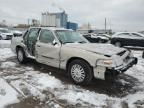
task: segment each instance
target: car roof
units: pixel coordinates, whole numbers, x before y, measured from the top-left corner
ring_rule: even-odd
[[[118,34],[127,33],[133,33],[140,34],[142,33],[134,32],[117,32],[114,34]]]
[[[30,29],[34,28],[38,28],[50,30],[54,31],[59,30],[65,30],[74,31],[70,29],[61,28],[53,27],[30,27]]]
[[[144,35],[142,33],[136,32],[117,32],[113,35],[111,36],[116,36],[120,34],[127,33],[133,34],[132,33],[138,34],[144,37]]]

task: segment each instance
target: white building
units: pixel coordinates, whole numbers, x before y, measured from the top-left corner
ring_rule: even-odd
[[[44,12],[46,13],[42,13],[41,24],[41,26],[58,27],[62,27],[66,28],[67,20],[67,14],[65,12],[59,13],[54,13]]]

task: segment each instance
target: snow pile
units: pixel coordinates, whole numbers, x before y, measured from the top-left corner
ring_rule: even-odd
[[[9,48],[11,43],[11,41],[9,40],[0,40],[0,48]]]
[[[135,106],[136,102],[140,100],[143,101],[144,101],[144,91],[140,92],[138,92],[134,94],[131,94],[127,96],[124,98],[127,103],[128,103],[129,107],[130,108],[137,108]],[[144,108],[144,104],[143,107],[139,107],[142,108]]]
[[[13,68],[14,67],[15,69],[16,63],[12,62],[4,62],[1,64],[1,68]]]
[[[0,89],[0,108],[2,108],[7,105],[10,104],[19,102],[18,98],[17,100],[18,93],[10,86],[9,85],[9,84],[2,79],[0,77],[0,86],[1,84]]]
[[[138,85],[133,88],[135,88],[139,90],[139,91],[134,94],[130,94],[123,98],[128,104],[130,108],[135,108],[135,103],[140,100],[144,102],[144,59],[141,57],[142,53],[141,51],[133,51],[135,57],[136,56],[138,59],[138,64],[135,66],[134,66],[127,71],[126,73],[131,76],[137,79],[138,79],[139,83],[140,84],[136,84]],[[143,107],[140,108],[143,108],[144,106],[144,104]]]
[[[81,103],[82,104],[86,103],[96,106],[100,107],[102,106],[106,106],[106,101],[109,100],[113,101],[117,100],[116,98],[112,98],[104,94],[100,94],[83,89],[79,88],[78,88],[74,85],[66,85],[61,82],[61,81],[54,77],[48,74],[40,73],[39,73],[36,71],[31,71],[27,72],[23,75],[29,75],[22,78],[26,78],[29,79],[29,84],[34,84],[39,90],[43,91],[47,91],[47,90],[54,94],[57,99],[64,100],[71,104],[76,105],[77,103]],[[31,77],[30,75],[31,72]],[[31,78],[28,78],[29,77]]]
[[[16,67],[16,63],[8,61],[6,62],[2,62],[0,68],[6,69],[2,72],[7,73],[9,73],[9,69],[8,71],[7,68],[11,68],[10,73],[12,74],[5,74],[9,76],[3,76],[6,80],[10,81],[10,85],[7,84],[4,80],[0,79],[0,85],[3,85],[2,87],[0,86],[0,107],[2,107],[8,104],[17,102],[18,101],[17,96],[18,93],[10,86],[11,84],[16,89],[26,98],[30,96],[39,98],[41,101],[45,100],[47,96],[49,95],[44,92],[52,93],[57,100],[62,100],[66,101],[67,104],[74,104],[72,105],[80,104],[83,106],[89,107],[92,106],[102,108],[102,107],[117,108],[122,108],[122,103],[125,102],[128,104],[129,108],[135,108],[139,100],[144,102],[144,61],[141,57],[142,52],[140,51],[134,51],[134,55],[139,58],[138,59],[138,64],[129,69],[125,74],[127,74],[134,78],[134,79],[138,80],[138,84],[132,88],[132,90],[136,88],[137,92],[128,95],[122,98],[114,97],[109,96],[105,94],[102,94],[84,89],[80,86],[80,87],[73,84],[65,84],[60,80],[49,74],[40,72],[41,71],[35,71],[34,68],[30,67],[23,66],[21,65]],[[2,61],[10,57],[16,56],[11,52],[11,50],[7,48],[3,48],[5,49],[0,49],[0,61]],[[126,84],[130,84],[129,80],[122,79],[118,80],[124,85]]]
[[[8,58],[15,56],[15,55],[11,50],[10,48],[0,48],[0,61],[4,61]]]
[[[56,88],[64,88],[64,86],[61,81],[52,76],[51,76],[47,74],[42,74],[42,73],[38,75],[35,75],[35,78],[39,78],[37,79],[37,83],[41,85],[40,88],[44,89],[49,88],[53,89]]]
[[[79,90],[79,92],[77,91],[71,90],[67,89],[69,90],[65,90],[62,92],[56,92],[56,94],[58,97],[60,99],[68,101],[70,103],[75,104],[79,103],[83,104],[86,103],[100,107],[105,106],[106,106],[106,100],[112,100],[110,99],[114,100],[114,99],[107,96],[107,95],[95,93],[96,92],[91,92],[87,90],[81,89],[83,90]]]

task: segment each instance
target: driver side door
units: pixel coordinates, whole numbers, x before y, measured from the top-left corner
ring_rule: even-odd
[[[36,44],[36,51],[37,53],[36,60],[41,63],[49,65],[55,67],[59,67],[59,63],[61,62],[59,62],[60,58],[59,53],[60,55],[60,46],[57,42],[57,44],[53,44],[54,41],[56,40],[55,37],[51,31],[47,30],[41,30],[41,31],[38,42]]]

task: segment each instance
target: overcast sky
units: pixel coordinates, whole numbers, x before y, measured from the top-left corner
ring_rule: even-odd
[[[35,18],[41,20],[41,13],[47,11],[59,11],[58,7],[64,9],[68,15],[70,21],[74,21],[80,24],[85,24],[89,22],[90,24],[99,29],[103,29],[104,27],[104,21],[105,17],[107,18],[107,22],[108,28],[112,28],[115,31],[126,31],[124,30],[131,31],[139,31],[144,30],[144,0],[0,0],[0,20],[1,22],[4,18],[7,22],[8,23],[12,24],[19,23],[27,23],[27,19]]]

